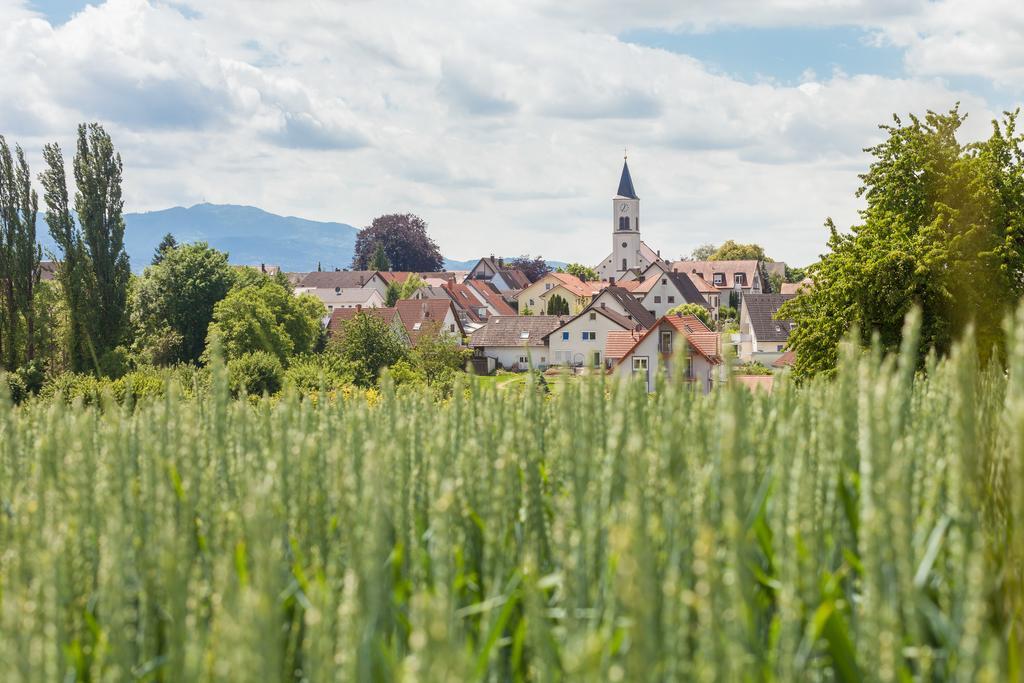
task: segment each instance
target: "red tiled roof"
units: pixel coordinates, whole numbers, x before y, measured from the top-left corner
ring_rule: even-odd
[[[625,356],[636,344],[640,339],[643,333],[636,330],[610,330],[608,334],[604,353],[606,358],[613,359],[619,359]]]
[[[719,356],[719,335],[708,328],[700,319],[693,315],[666,315],[663,319],[684,334],[692,346],[709,360]]]
[[[792,366],[795,362],[796,358],[796,354],[794,350],[791,349],[786,351],[772,363],[773,367],[783,368]]]
[[[450,282],[442,286],[445,292],[450,296],[457,306],[463,310],[471,321],[476,322],[481,322],[486,316],[481,317],[478,312],[481,307],[485,307],[485,304],[476,293],[474,289],[465,284],[457,284]]]
[[[457,332],[461,335],[465,334],[458,314],[453,310],[454,304],[449,298],[442,299],[400,300],[395,304],[403,324],[414,344],[424,327],[429,323],[443,324],[448,311],[452,311],[457,327]],[[419,329],[415,329],[419,323]]]
[[[633,345],[619,360],[617,364],[633,352],[637,345],[649,335],[658,331],[663,323],[669,324],[683,334],[692,348],[714,365],[721,362],[721,357],[719,351],[719,335],[712,331],[696,316],[672,314],[664,316],[656,321]]]
[[[573,275],[566,273],[561,273],[553,272],[549,274],[558,279],[561,285],[577,296],[582,297],[590,297],[608,283],[590,282],[585,282]]]
[[[689,271],[688,275],[695,286],[701,294],[715,293],[719,293],[719,289],[717,288],[708,281],[695,273]]]
[[[719,261],[677,261],[672,263],[672,270],[683,273],[691,273],[695,272],[720,290],[725,289],[733,289],[735,284],[735,275],[741,272],[745,277],[745,282],[742,286],[743,289],[752,288],[754,278],[758,272],[759,262],[755,260],[723,260]],[[724,275],[724,285],[714,285],[714,276],[717,272]]]
[[[494,309],[494,314],[499,315],[512,316],[516,315],[516,311],[508,304],[499,292],[490,281],[482,280],[466,280],[465,285],[472,288],[477,294],[479,298],[484,299],[490,307]]]

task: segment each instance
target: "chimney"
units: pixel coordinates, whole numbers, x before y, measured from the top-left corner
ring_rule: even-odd
[[[361,312],[362,308],[362,305],[360,304],[356,304],[356,306],[355,306],[357,314]]]
[[[260,269],[262,273],[266,273],[266,268],[264,263],[261,263],[260,265]]]
[[[429,317],[429,313],[428,306],[425,299],[421,305],[421,307],[422,317],[425,318]]]
[[[504,264],[503,257],[499,257],[498,260],[498,264],[499,268],[503,269],[504,268]]]
[[[363,286],[364,282],[364,276],[362,275],[360,275],[358,279],[360,287],[361,286]]]
[[[616,279],[614,278],[616,277],[609,277],[609,286],[615,286]]]
[[[656,255],[660,260],[660,249],[656,251]]]
[[[447,281],[449,286],[449,287],[453,287],[455,283],[455,277],[452,275],[448,275]]]

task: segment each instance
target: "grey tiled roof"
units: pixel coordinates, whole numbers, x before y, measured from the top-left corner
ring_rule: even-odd
[[[788,340],[791,321],[787,320],[775,320],[773,316],[785,302],[793,298],[793,295],[773,294],[745,294],[743,297],[742,306],[745,310],[752,331],[759,342],[784,342]]]
[[[514,347],[529,346],[540,347],[544,346],[543,338],[569,318],[561,316],[535,315],[537,316],[491,316],[486,324],[472,333],[469,343],[469,347]],[[529,334],[526,338],[522,336],[524,332]]]

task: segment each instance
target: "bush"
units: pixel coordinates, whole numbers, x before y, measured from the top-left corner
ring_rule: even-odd
[[[131,357],[127,349],[121,345],[106,352],[98,359],[99,366],[98,371],[101,376],[116,379],[125,375],[131,369]]]
[[[104,392],[110,390],[110,383],[102,381],[90,374],[68,372],[57,376],[48,381],[43,387],[40,396],[48,401],[61,397],[66,403],[70,404],[80,399],[84,405],[98,405]]]
[[[154,368],[148,367],[128,373],[112,383],[112,392],[115,399],[122,404],[133,404],[145,399],[159,398],[165,395],[167,387],[167,376]]]
[[[23,402],[30,394],[26,386],[23,378],[17,373],[5,373],[0,375],[0,393],[4,392],[4,387],[6,384],[6,392],[12,402],[17,405]]]
[[[273,354],[263,351],[254,351],[242,355],[230,361],[227,366],[229,385],[233,394],[237,395],[243,392],[253,395],[274,394],[280,391],[284,377],[284,369],[279,359]]]
[[[354,374],[345,362],[337,355],[333,353],[323,353],[319,354],[306,354],[293,358],[288,368],[284,374],[284,386],[295,389],[303,393],[317,392],[321,390],[334,391],[353,383]]]
[[[773,371],[765,365],[755,361],[751,361],[745,363],[737,364],[733,370],[734,374],[741,375],[772,375]]]

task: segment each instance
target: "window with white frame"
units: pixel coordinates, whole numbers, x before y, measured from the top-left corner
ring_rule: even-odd
[[[633,357],[632,362],[632,370],[634,373],[641,372],[646,372],[648,368],[648,357]]]

